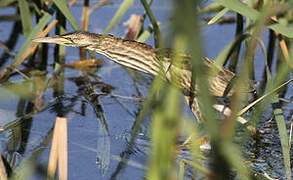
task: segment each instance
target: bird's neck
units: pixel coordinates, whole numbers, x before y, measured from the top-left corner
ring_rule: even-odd
[[[105,37],[97,39],[98,43],[93,43],[93,45],[86,46],[88,50],[94,51],[107,57],[111,60],[115,61],[115,62],[124,66],[132,68],[149,74],[155,75],[159,74],[160,66],[155,49],[148,45],[134,41],[121,39],[110,35],[103,36]]]

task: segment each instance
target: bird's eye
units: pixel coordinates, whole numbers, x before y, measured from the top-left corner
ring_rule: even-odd
[[[74,43],[73,39],[69,37],[65,37],[65,39],[73,43]]]

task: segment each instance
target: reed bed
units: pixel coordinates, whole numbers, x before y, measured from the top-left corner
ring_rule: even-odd
[[[289,87],[292,83],[293,54],[292,47],[293,32],[292,27],[293,4],[289,1],[276,1],[248,0],[244,2],[236,0],[215,0],[203,7],[201,2],[192,0],[173,1],[171,35],[164,36],[151,6],[152,1],[140,0],[144,10],[135,24],[140,23],[133,30],[134,34],[127,37],[142,42],[154,36],[154,47],[161,49],[166,49],[165,36],[170,43],[172,48],[181,51],[187,51],[191,56],[192,78],[192,89],[196,85],[199,90],[198,94],[192,95],[198,98],[203,121],[199,125],[193,117],[186,116],[181,109],[183,101],[181,92],[176,86],[176,82],[166,82],[159,76],[154,77],[147,96],[141,104],[141,109],[135,120],[128,148],[134,146],[137,135],[146,116],[151,114],[151,128],[150,143],[151,149],[148,153],[148,161],[145,175],[145,179],[229,179],[233,177],[239,179],[255,179],[255,173],[243,153],[243,148],[250,139],[256,138],[261,132],[258,126],[265,111],[270,108],[273,119],[272,123],[276,123],[279,134],[283,159],[284,173],[282,178],[290,180],[292,176],[291,165],[291,147],[292,123],[284,114],[285,103],[292,103],[292,99],[288,101],[287,95],[293,97]],[[20,98],[19,105],[20,119],[5,125],[1,129],[1,133],[16,127],[22,122],[27,121],[50,105],[43,102],[43,95],[49,88],[53,89],[53,99],[64,95],[64,70],[61,66],[65,64],[66,49],[62,46],[55,46],[54,71],[50,79],[45,81],[43,72],[48,65],[48,45],[33,43],[33,39],[47,36],[54,28],[56,34],[65,34],[68,22],[75,30],[89,30],[88,24],[92,11],[98,11],[100,7],[111,2],[106,0],[93,4],[87,0],[83,0],[82,18],[81,22],[72,15],[70,8],[75,5],[76,1],[54,0],[50,1],[2,0],[0,4],[1,8],[17,8],[17,14],[0,18],[6,21],[14,21],[14,26],[9,39],[2,47],[6,53],[1,58],[1,87],[16,94]],[[230,98],[224,97],[227,107],[231,107],[231,112],[225,116],[215,110],[213,106],[218,100],[209,91],[207,80],[215,75],[217,69],[206,70],[202,60],[203,52],[212,49],[203,49],[201,35],[202,28],[218,23],[228,23],[232,22],[235,29],[234,39],[219,53],[215,60],[215,64],[219,67],[224,66],[238,75],[232,85],[234,93]],[[48,178],[55,178],[57,165],[59,169],[59,179],[67,179],[67,160],[67,123],[66,112],[61,112],[56,117],[56,125],[44,140],[44,144],[49,144],[47,138],[53,136],[48,167]],[[17,179],[22,176],[29,177],[34,168],[37,155],[42,151],[36,150],[28,160],[24,161],[16,168],[8,171],[0,160],[0,173],[1,179]],[[120,5],[109,24],[103,33],[108,34],[134,2],[133,0],[124,0]],[[255,93],[250,93],[243,94],[243,89],[247,88],[247,82],[255,80],[255,73],[262,74],[262,78],[257,87]],[[15,37],[24,36],[25,40],[15,55],[11,51],[16,45]],[[99,102],[92,97],[92,86],[85,96],[87,100],[98,106]],[[208,155],[200,150],[200,145],[210,143],[212,149]],[[18,67],[24,63],[29,64],[34,71],[22,72]],[[244,134],[237,142],[234,137],[240,127]],[[237,122],[237,118],[244,115],[248,122],[242,125]],[[259,48],[263,54],[263,59],[256,59],[255,56]],[[174,63],[183,61],[181,57],[176,55],[172,58]],[[86,51],[80,50],[80,60],[84,60],[86,56]],[[256,61],[263,61],[265,65],[261,67],[256,67]],[[127,162],[130,155],[126,154],[122,158],[121,162]],[[97,115],[102,121],[106,121],[102,113]],[[12,80],[15,76],[20,79],[18,84]],[[269,175],[264,173],[262,178],[270,179]],[[107,127],[104,122],[104,131],[108,133]],[[33,85],[33,93],[27,89]],[[6,60],[13,56],[12,63]],[[188,156],[182,156],[183,152],[187,152]],[[150,24],[145,24],[148,17]],[[205,164],[208,157],[209,166]],[[148,27],[143,31],[142,26]],[[5,95],[0,96],[4,99]]]

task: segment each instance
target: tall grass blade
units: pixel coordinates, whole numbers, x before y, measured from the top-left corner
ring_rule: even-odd
[[[29,98],[33,93],[30,87],[31,87],[32,83],[29,81],[22,81],[24,82],[14,83],[3,83],[0,87],[1,94],[0,95],[0,99],[3,100],[10,98],[14,96],[17,96],[21,98]]]
[[[228,8],[244,16],[253,20],[257,20],[260,16],[260,13],[256,10],[244,4],[239,1],[233,0],[213,0],[215,1],[227,8]],[[272,23],[267,26],[269,28],[289,38],[293,38],[293,33],[292,29],[281,24],[277,22]],[[288,6],[290,6],[289,3]]]
[[[213,4],[208,5],[198,10],[198,14],[213,13],[215,13],[220,11],[225,8],[221,5],[217,3],[213,3]]]
[[[229,8],[225,8],[223,9],[207,23],[209,25],[213,24],[219,20],[221,18],[228,12],[229,12]]]
[[[32,40],[37,37],[38,34],[40,34],[45,26],[46,26],[52,17],[52,15],[48,13],[45,13],[36,26],[31,32],[28,37],[23,44],[23,45],[17,54],[12,64],[13,67],[18,67],[23,61],[22,57],[23,55],[32,44]]]
[[[64,15],[58,10],[57,14],[56,15],[57,20],[58,18],[58,23],[56,25],[56,34],[65,34],[66,32],[66,19]],[[60,63],[61,65],[65,64],[66,47],[64,46],[57,46],[55,49],[56,52],[55,53],[59,55],[57,56],[59,57],[55,58],[56,63]],[[65,81],[60,81],[57,83],[61,85],[59,86],[64,86],[60,84]],[[64,89],[59,87],[58,87],[59,90]],[[61,78],[64,79],[64,77]],[[54,21],[56,21],[55,19]]]
[[[143,30],[143,34],[142,32],[139,37],[136,38],[136,41],[141,42],[145,42],[150,36],[153,31],[153,27],[150,25],[144,32]]]
[[[109,24],[106,28],[106,31],[105,29],[104,34],[108,34],[111,30],[112,28],[117,22],[124,14],[131,5],[133,4],[134,0],[124,0],[123,3],[122,3],[117,11]]]
[[[247,180],[249,176],[249,172],[247,167],[245,166],[243,158],[241,156],[241,152],[236,145],[230,142],[223,142],[219,145],[221,145],[221,154],[222,152],[224,156],[229,162],[232,166],[234,168],[235,168],[240,176],[240,179],[243,180]]]
[[[240,44],[241,42],[242,41],[250,37],[252,37],[248,34],[244,34],[238,37],[233,41],[226,46],[225,49],[224,49],[219,53],[215,59],[215,63],[214,64],[218,67],[222,67],[225,62],[229,57],[236,46]]]
[[[29,35],[33,28],[32,19],[29,8],[29,3],[25,0],[19,0],[18,2],[20,13],[22,27],[25,38],[27,39]]]
[[[173,179],[175,174],[173,171],[174,170],[175,148],[175,142],[176,142],[179,114],[179,110],[178,106],[180,101],[179,100],[179,91],[170,85],[167,90],[167,94],[163,101],[162,100],[160,104],[158,103],[155,109],[153,114],[152,127],[152,150],[149,161],[149,165],[147,179]]]
[[[147,15],[148,15],[149,18],[152,24],[154,31],[155,35],[154,39],[155,37],[155,47],[158,48],[162,48],[161,39],[161,34],[159,26],[157,21],[156,20],[150,7],[151,3],[147,3],[147,1],[145,0],[141,0],[141,2],[143,5]]]
[[[79,30],[80,28],[76,20],[70,10],[66,3],[68,1],[64,0],[53,0],[53,1],[56,5],[58,7],[59,11],[61,11],[66,18],[75,30]]]
[[[4,7],[8,6],[13,3],[17,1],[15,0],[1,0],[0,3],[0,7]]]
[[[19,58],[18,61],[20,63],[19,66],[25,59],[26,58],[34,52],[35,52],[36,49],[38,45],[38,43],[31,43],[29,47],[27,48],[26,49]],[[56,25],[58,21],[57,20],[53,20],[37,37],[43,37],[47,35],[54,26],[55,28],[55,24]],[[12,69],[14,70],[25,77],[27,79],[29,79],[26,75],[17,70],[16,67]],[[9,70],[8,73],[5,75],[9,75]],[[13,65],[12,66],[13,68]]]
[[[259,98],[257,99],[253,102],[248,105],[240,111],[239,111],[237,115],[240,116],[247,111],[256,104],[263,100],[265,98],[269,96],[270,95],[271,95],[280,89],[293,81],[293,79],[290,79],[279,86],[268,92]]]
[[[275,116],[275,117],[278,127],[280,138],[282,150],[284,162],[286,173],[286,179],[289,180],[291,179],[291,174],[290,155],[289,140],[288,136],[286,126],[284,115],[280,105],[279,99],[277,95],[273,95],[272,97],[273,105],[272,103],[273,108],[273,112]]]
[[[19,170],[14,173],[16,174],[13,174],[11,178],[8,179],[17,180],[25,180],[30,179],[30,178],[32,175],[34,168],[34,164],[33,160],[29,159],[27,160],[26,160],[19,165],[18,164],[17,170]]]
[[[185,166],[185,164],[182,159],[180,162],[179,168],[179,172],[178,179],[180,180],[184,180]]]

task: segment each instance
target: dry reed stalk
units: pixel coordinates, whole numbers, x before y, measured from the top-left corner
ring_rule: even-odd
[[[67,134],[67,118],[56,117],[59,125],[58,128],[57,132],[58,130],[58,159],[59,175],[59,179],[62,180],[67,180],[68,170],[68,155]]]
[[[54,179],[56,171],[58,159],[58,150],[57,152],[58,144],[58,116],[56,119],[54,130],[53,132],[52,143],[50,151],[49,162],[48,166],[47,179]]]

